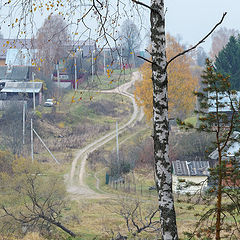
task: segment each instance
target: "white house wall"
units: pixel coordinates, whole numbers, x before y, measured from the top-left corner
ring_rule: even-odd
[[[199,191],[203,191],[207,186],[207,181],[208,177],[206,176],[179,176],[173,175],[173,182],[172,186],[174,194],[175,193],[185,194],[188,193],[193,194]],[[187,182],[192,182],[196,184],[200,184],[201,185],[193,186],[195,185],[186,187],[185,186]],[[180,181],[182,180],[186,181],[184,182]]]

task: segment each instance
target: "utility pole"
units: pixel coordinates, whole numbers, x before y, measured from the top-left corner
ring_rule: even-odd
[[[33,150],[34,152],[33,139],[33,126],[32,117],[31,119],[31,154],[32,162],[34,161],[34,157]]]
[[[92,50],[92,84],[93,82],[94,68],[94,58],[93,57],[95,56],[93,55],[95,51],[96,50]]]
[[[118,123],[116,120],[116,143],[117,157],[117,162],[119,166],[119,149],[118,136]]]
[[[25,101],[23,101],[23,118],[22,116],[23,120],[23,146],[25,143],[25,114],[26,116],[25,111],[26,113],[25,105]]]
[[[58,98],[60,98],[60,83],[59,70],[59,63],[57,62],[56,68],[57,72],[57,76],[58,86]],[[59,99],[58,100],[59,102]]]
[[[59,162],[52,153],[44,142],[35,130],[36,129],[32,128],[34,134],[35,132],[36,135],[39,139],[43,145],[47,150],[52,157],[55,161],[57,164],[61,164]]]
[[[35,81],[34,83],[35,79],[35,74],[36,73],[32,72],[32,76],[33,86],[33,104],[34,114],[35,112],[36,107],[35,94]]]
[[[135,67],[135,55],[134,57],[135,54],[133,50],[132,54],[133,66],[134,69]]]
[[[122,70],[123,61],[122,60],[122,47],[121,45],[120,52],[120,70]]]
[[[75,92],[77,89],[77,66],[76,61],[76,57],[75,55],[74,60],[75,74]]]

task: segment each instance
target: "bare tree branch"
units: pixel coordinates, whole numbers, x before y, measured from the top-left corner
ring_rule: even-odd
[[[151,10],[152,11],[158,12],[157,11],[157,10],[152,8],[148,5],[142,2],[134,0],[131,0],[135,3],[138,4],[147,8]]]
[[[220,21],[215,25],[209,33],[196,44],[192,47],[178,54],[169,60],[166,65],[166,70],[168,66],[173,60],[174,60],[179,57],[193,50],[198,46],[204,42],[213,32],[220,24],[222,24],[223,21],[227,13],[228,12],[224,12],[222,17]]]
[[[152,64],[158,65],[155,63],[154,63],[151,61],[143,57],[138,55],[137,57],[146,61]]]
[[[68,233],[70,236],[75,237],[76,237],[76,234],[74,233],[70,230],[61,224],[60,222],[56,221],[53,219],[41,214],[39,214],[39,217],[56,226],[60,228],[64,231]]]

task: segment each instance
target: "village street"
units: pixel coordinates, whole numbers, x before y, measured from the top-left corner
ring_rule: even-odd
[[[71,194],[73,199],[84,198],[103,198],[110,197],[110,195],[105,193],[98,193],[89,188],[86,184],[84,180],[84,176],[86,173],[85,169],[88,156],[88,154],[96,150],[116,137],[116,132],[112,131],[89,144],[77,152],[72,162],[71,166],[71,170],[67,178],[67,191]],[[131,87],[140,77],[139,72],[133,72],[131,81],[124,84],[112,90],[99,91],[102,93],[113,93],[120,94],[127,97],[131,99],[133,106],[133,112],[131,117],[128,122],[123,125],[119,127],[119,135],[125,131],[130,127],[134,127],[134,126],[137,121],[141,121],[144,115],[142,110],[138,107],[136,103],[133,95],[127,92],[127,89]],[[98,183],[97,186],[98,189]]]

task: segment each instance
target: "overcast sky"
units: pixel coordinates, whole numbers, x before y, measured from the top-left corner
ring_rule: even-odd
[[[193,44],[200,40],[221,18],[223,13],[227,11],[227,15],[221,27],[233,28],[239,30],[240,30],[240,0],[165,0],[165,5],[167,9],[166,20],[166,27],[169,32],[174,35],[180,34],[182,37],[183,43]],[[201,45],[208,51],[211,44],[211,39],[208,39],[205,44]]]
[[[192,45],[199,41],[202,37],[206,35],[215,24],[221,19],[222,15],[225,11],[228,13],[221,27],[233,28],[240,31],[240,0],[165,0],[165,7],[167,8],[166,19],[166,27],[168,32],[175,36],[180,35],[182,39],[182,43]],[[14,30],[10,32],[8,28],[3,25],[1,30],[6,38],[7,37],[15,38]],[[47,14],[43,16],[38,15],[35,21],[35,30],[41,26],[44,20],[47,16]],[[211,38],[209,38],[203,46],[208,53],[211,45]],[[145,16],[146,29],[149,29],[148,22],[150,16]],[[149,11],[146,11],[146,15],[147,15]],[[135,20],[138,18],[136,16]],[[146,33],[141,34],[145,35]]]

